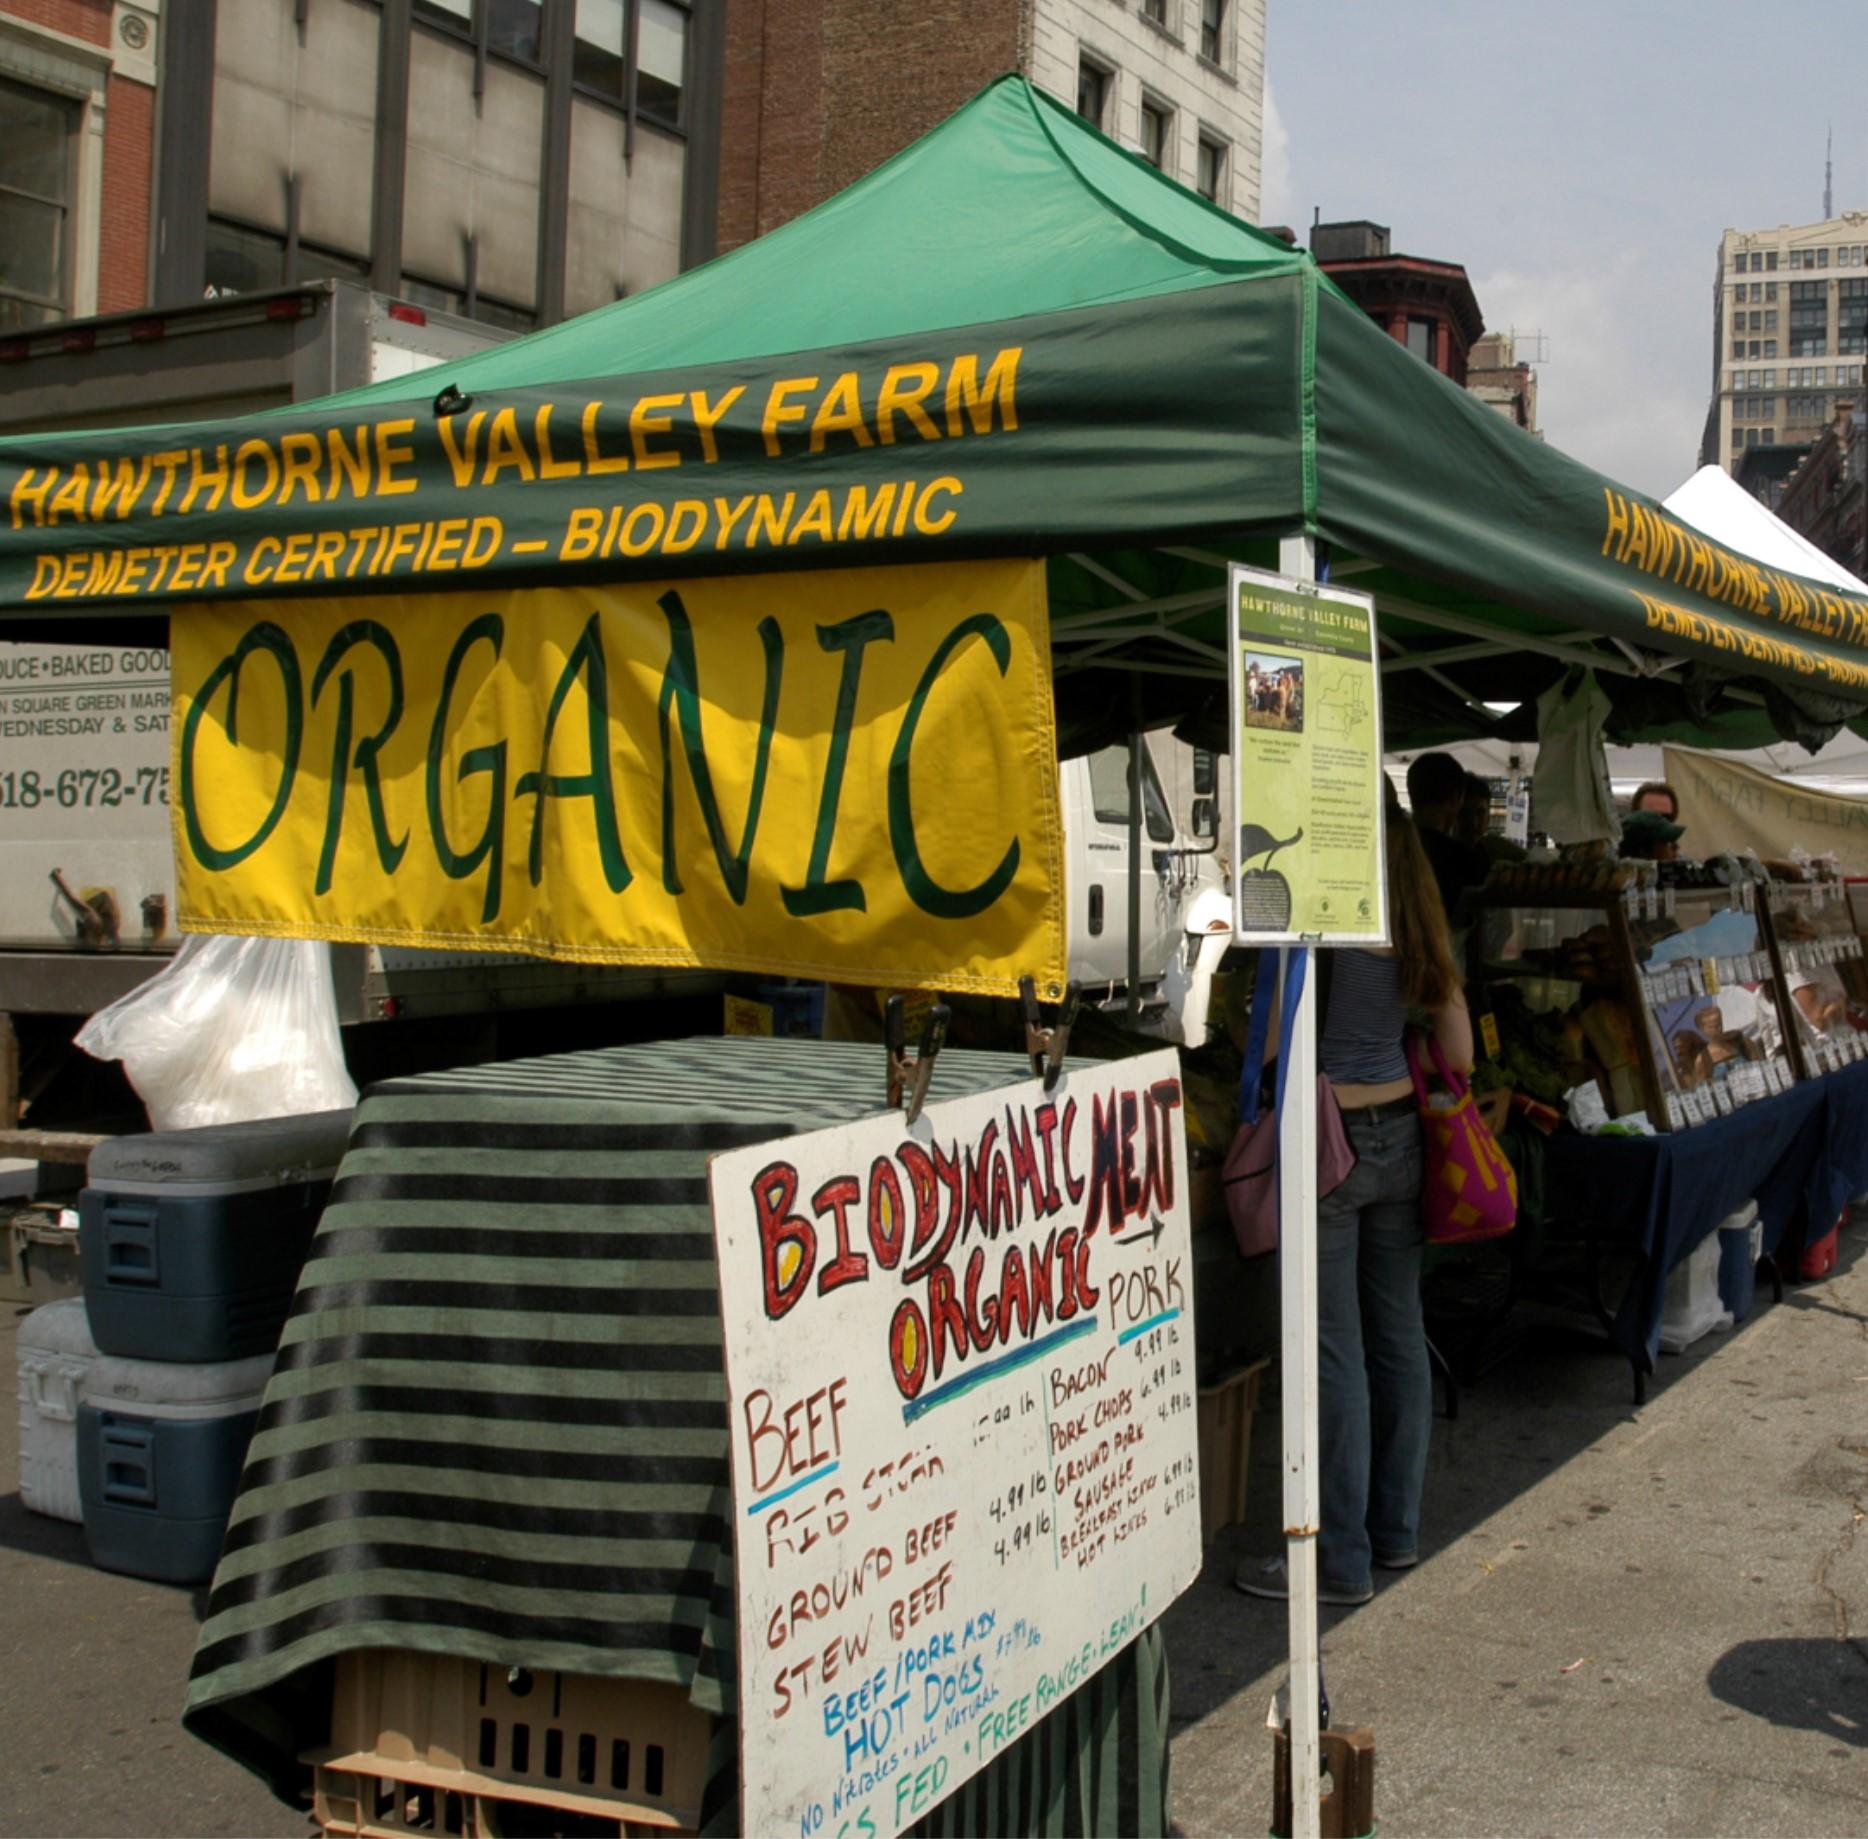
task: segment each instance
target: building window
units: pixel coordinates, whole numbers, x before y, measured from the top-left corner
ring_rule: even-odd
[[[636,71],[636,106],[644,117],[670,126],[681,127],[686,87],[688,16],[686,9],[667,0],[640,0],[637,16]],[[620,104],[626,101],[628,0],[576,0],[573,55],[573,81],[581,91]]]
[[[1226,182],[1227,145],[1202,133],[1199,138],[1197,155],[1196,188],[1202,197],[1215,204],[1223,204],[1222,191]]]
[[[1434,320],[1410,316],[1406,323],[1406,345],[1408,350],[1432,367],[1434,363],[1436,326]]]
[[[1868,350],[1868,279],[1849,279],[1838,283],[1837,351],[1839,355],[1860,355]]]
[[[488,52],[536,68],[542,68],[542,0],[412,0],[415,20],[458,36],[475,37],[483,31]]]
[[[1077,113],[1099,129],[1105,128],[1105,111],[1108,103],[1111,80],[1110,73],[1104,68],[1087,59],[1080,59],[1077,83]]]
[[[1793,357],[1826,355],[1828,346],[1827,305],[1827,284],[1822,282],[1800,281],[1791,283],[1788,316],[1788,356]]]
[[[220,294],[245,293],[284,284],[284,240],[276,234],[257,230],[219,218],[210,218],[207,225],[205,277],[209,291]]]
[[[671,126],[683,124],[687,74],[689,14],[687,8],[667,0],[640,0],[637,60],[637,108],[642,115]]]
[[[626,68],[625,45],[627,11],[626,0],[576,0],[574,33],[573,78],[577,86],[610,99],[623,101]]]
[[[1140,108],[1142,156],[1150,165],[1163,172],[1171,172],[1171,135],[1172,113],[1162,105],[1144,97]]]
[[[486,9],[486,41],[489,52],[534,66],[540,63],[542,0],[480,0]]]
[[[1745,340],[1736,338],[1732,342],[1731,357],[1742,359],[1745,355]]]
[[[1741,449],[1745,443],[1745,431],[1735,426],[1731,432],[1731,439],[1730,443],[1733,449]]]
[[[1225,51],[1227,0],[1201,0],[1199,55],[1211,63],[1222,67],[1226,64]]]
[[[1830,250],[1826,247],[1816,250],[1816,266],[1820,269],[1827,269],[1829,265]]]
[[[1763,341],[1764,346],[1763,355],[1766,359],[1776,359],[1778,355],[1778,341],[1774,339],[1767,339]]]
[[[1766,309],[1764,317],[1764,330],[1769,331],[1774,331],[1778,329],[1778,314],[1776,309]]]
[[[459,35],[471,36],[474,29],[474,13],[473,0],[413,0],[413,14],[416,20]]]
[[[38,325],[68,315],[71,303],[71,195],[76,163],[77,105],[47,92],[0,80],[0,330]]]
[[[1168,0],[1141,0],[1140,9],[1142,16],[1165,29],[1169,28],[1168,9]]]

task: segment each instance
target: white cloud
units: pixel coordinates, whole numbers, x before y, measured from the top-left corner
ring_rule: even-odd
[[[1710,389],[1710,324],[1695,329],[1668,281],[1628,255],[1599,250],[1588,265],[1497,270],[1470,276],[1489,330],[1515,330],[1520,336],[1519,356],[1537,366],[1538,419],[1547,439],[1572,457],[1654,497],[1664,497],[1694,470]],[[1547,356],[1539,363],[1531,332],[1542,332]]]
[[[1294,225],[1291,202],[1292,186],[1289,133],[1279,112],[1271,80],[1267,77],[1263,92],[1261,162],[1261,200],[1258,223],[1265,226]]]

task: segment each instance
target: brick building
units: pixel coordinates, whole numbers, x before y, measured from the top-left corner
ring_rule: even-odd
[[[1323,271],[1361,308],[1424,361],[1463,387],[1468,383],[1469,354],[1485,328],[1474,292],[1463,265],[1392,253],[1390,228],[1365,220],[1313,224],[1308,244]]]
[[[1781,488],[1775,514],[1858,577],[1868,578],[1868,420],[1855,400],[1844,396],[1836,402],[1834,415]]]
[[[364,280],[379,291],[521,329],[547,324],[656,284],[713,252],[723,0],[128,0],[0,0],[0,332],[74,316],[196,301],[209,289],[241,292],[335,275]]]
[[[135,308],[147,298],[152,174],[155,156],[156,10],[110,0],[0,0],[0,333],[79,315]]]
[[[859,178],[932,127],[1000,74],[1015,70],[1070,104],[1111,138],[1241,217],[1256,221],[1260,200],[1265,0],[928,0],[906,7],[894,0],[727,0],[717,242],[725,250],[771,230]]]

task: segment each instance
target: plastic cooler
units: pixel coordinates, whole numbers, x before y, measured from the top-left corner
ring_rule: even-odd
[[[1722,1235],[1716,1231],[1708,1234],[1668,1275],[1658,1343],[1664,1353],[1677,1354],[1712,1330],[1731,1327],[1732,1318],[1723,1305],[1719,1291]]]
[[[19,1492],[21,1504],[32,1512],[73,1522],[82,1521],[76,1446],[77,1419],[82,1388],[97,1357],[81,1299],[75,1298],[38,1307],[20,1323],[17,1336],[19,1415]]]
[[[100,1351],[129,1359],[227,1363],[275,1348],[310,1240],[347,1140],[352,1112],[338,1111],[112,1139],[93,1151],[79,1209],[82,1266],[92,1332]]]
[[[213,1573],[272,1365],[271,1353],[233,1362],[191,1363],[135,1360],[99,1352],[80,1383],[76,1441],[78,1483],[86,1541],[93,1562],[102,1568],[173,1583],[203,1583]]]

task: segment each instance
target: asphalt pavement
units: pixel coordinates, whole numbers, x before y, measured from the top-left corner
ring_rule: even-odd
[[[1833,1276],[1760,1303],[1750,1322],[1662,1362],[1645,1407],[1633,1408],[1627,1366],[1578,1329],[1528,1312],[1505,1361],[1462,1394],[1457,1422],[1435,1421],[1421,1566],[1381,1578],[1371,1605],[1324,1614],[1325,1675],[1337,1728],[1368,1725],[1376,1733],[1376,1813],[1383,1839],[1457,1835],[1868,1835],[1868,1225],[1849,1223]],[[98,1572],[87,1564],[81,1529],[25,1513],[16,1497],[16,1427],[6,1423],[0,1442],[0,1835],[305,1835],[307,1819],[180,1730],[178,1716],[203,1595]],[[1239,1556],[1277,1548],[1278,1425],[1275,1392],[1257,1418],[1247,1527],[1220,1537],[1199,1584],[1170,1611],[1175,1825],[1185,1835],[1264,1834],[1271,1811],[1271,1744],[1264,1714],[1283,1673],[1285,1610],[1231,1588]],[[14,1316],[0,1324],[0,1361],[12,1366]]]

